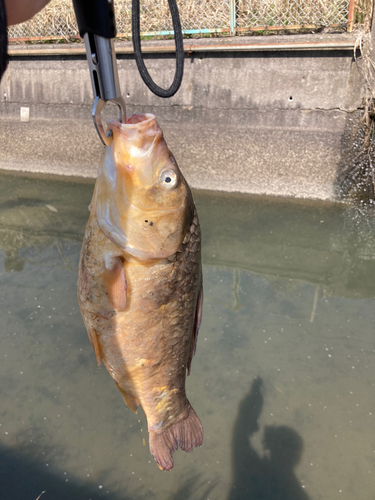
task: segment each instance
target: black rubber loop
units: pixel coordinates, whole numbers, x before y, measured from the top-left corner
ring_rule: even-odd
[[[170,10],[173,24],[176,52],[176,69],[174,79],[171,85],[168,89],[164,89],[158,86],[152,79],[145,65],[141,49],[140,30],[140,0],[132,0],[132,35],[135,58],[139,72],[143,80],[149,89],[156,95],[163,98],[168,98],[173,96],[179,89],[183,78],[184,60],[184,52],[182,32],[177,5],[175,0],[168,0]]]

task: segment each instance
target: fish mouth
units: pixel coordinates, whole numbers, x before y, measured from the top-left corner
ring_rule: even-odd
[[[158,145],[163,146],[163,134],[153,114],[136,114],[129,117],[125,123],[121,123],[116,120],[108,120],[108,128],[112,133],[114,141],[114,145],[113,149],[116,159],[117,169],[124,168],[129,171],[137,171],[140,167],[144,168],[144,163],[152,160],[159,152]]]
[[[156,132],[160,130],[159,126],[157,124],[155,115],[148,113],[143,114],[134,114],[128,117],[125,123],[122,123],[117,120],[113,119],[108,120],[108,126],[109,130],[115,130],[119,132],[129,130],[136,130],[139,132],[144,132],[153,128],[155,130],[151,130],[151,132]]]

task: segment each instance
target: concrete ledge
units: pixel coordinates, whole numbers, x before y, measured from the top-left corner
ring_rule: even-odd
[[[156,112],[166,139],[190,185],[195,188],[234,192],[242,192],[330,200],[335,199],[337,172],[340,160],[341,137],[346,125],[346,113],[337,110],[329,112],[296,110],[287,112],[280,110],[268,112],[253,110],[224,110],[182,109],[174,107],[154,108],[137,108],[137,112]],[[90,108],[61,107],[58,118],[51,118],[51,113],[56,111],[55,107],[45,107],[45,117],[25,123],[17,122],[9,109],[8,118],[0,119],[1,127],[0,137],[2,144],[0,155],[0,168],[4,169],[92,178],[96,177],[97,169],[103,149],[90,119],[77,119],[76,116],[89,116]]]
[[[195,39],[184,39],[184,51],[190,53],[199,52],[253,51],[275,51],[298,50],[346,50],[353,51],[358,37],[358,33],[343,33],[335,35],[305,35],[242,37],[238,37]],[[28,45],[10,45],[8,52],[10,57],[25,57],[34,56],[46,57],[52,55],[86,55],[83,43],[68,43],[70,44]],[[155,40],[142,43],[142,53],[175,53],[175,45],[173,40]],[[132,42],[115,42],[116,54],[134,54]]]

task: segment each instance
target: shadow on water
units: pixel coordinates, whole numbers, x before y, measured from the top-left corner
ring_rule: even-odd
[[[39,495],[42,500],[101,500],[110,498],[112,500],[126,500],[130,497],[122,489],[121,493],[107,492],[106,488],[100,489],[89,484],[85,484],[81,480],[70,477],[69,480],[60,472],[49,470],[45,462],[32,456],[26,449],[16,450],[0,446],[0,500],[7,500],[39,500]],[[206,500],[217,485],[217,481],[202,481],[201,474],[196,474],[182,483],[177,490],[170,498],[170,500],[192,499],[197,500]]]
[[[169,500],[183,500],[187,499],[202,500],[207,500],[210,494],[214,489],[218,483],[217,481],[202,482],[201,478],[202,474],[196,474],[185,481],[178,489]]]
[[[45,463],[22,450],[14,450],[1,446],[0,449],[0,496],[1,500],[13,500],[17,499],[28,500],[36,500],[42,492],[41,500],[101,500],[105,498],[110,498],[114,500],[126,500],[127,497],[122,492],[121,497],[111,492],[108,494],[104,487],[102,491],[90,484],[86,484],[79,480],[70,477],[68,481],[61,471],[60,473],[49,470]]]
[[[250,438],[260,429],[258,423],[263,407],[263,384],[261,378],[256,378],[253,383],[249,392],[241,402],[233,433],[232,449],[233,483],[228,500],[309,500],[308,496],[301,486],[293,470],[299,462],[303,451],[303,445],[302,438],[292,428],[285,426],[265,426],[263,441],[264,454],[260,454],[252,447]]]

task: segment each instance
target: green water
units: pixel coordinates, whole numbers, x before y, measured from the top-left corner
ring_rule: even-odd
[[[202,225],[205,298],[203,321],[191,375],[187,381],[188,395],[206,431],[203,446],[192,453],[176,452],[173,472],[161,473],[148,452],[146,420],[141,410],[137,416],[128,410],[105,368],[97,369],[94,353],[86,335],[76,300],[77,264],[93,185],[6,175],[0,175],[0,284],[1,329],[0,346],[0,500],[34,500],[45,490],[42,500],[154,499],[163,500],[258,500],[373,499],[375,488],[375,340],[374,336],[375,260],[375,217],[358,209],[335,205],[196,192],[195,197]]]

